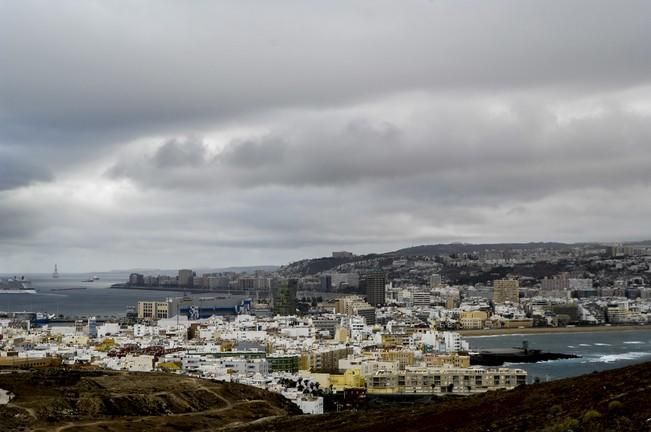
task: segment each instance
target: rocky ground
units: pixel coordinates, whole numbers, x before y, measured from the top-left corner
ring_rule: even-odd
[[[124,373],[115,372],[52,369],[46,370],[0,374],[0,388],[8,391],[15,396],[9,403],[0,406],[0,431],[144,431],[179,431],[220,430],[235,425],[247,424],[262,419],[299,413],[297,408],[279,395],[255,388],[237,384],[223,383],[168,374]]]

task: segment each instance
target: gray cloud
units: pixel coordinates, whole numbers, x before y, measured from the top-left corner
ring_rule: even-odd
[[[247,7],[238,1],[187,5],[180,3],[140,2],[126,14],[122,8],[97,2],[57,2],[56,13],[42,3],[28,1],[4,2],[0,15],[0,55],[13,60],[2,65],[0,85],[0,112],[7,121],[70,131],[123,129],[150,130],[176,124],[207,122],[285,106],[324,106],[410,89],[427,89],[441,91],[561,86],[576,88],[618,88],[645,83],[651,74],[650,30],[646,18],[651,12],[651,5],[644,1],[629,1],[626,6],[607,1],[576,1],[562,5],[548,5],[533,1],[500,1],[460,6],[457,1],[403,1],[397,14],[395,2],[374,0],[358,2],[256,2]]]
[[[25,157],[21,158],[6,152],[1,152],[2,148],[0,145],[0,191],[5,190],[13,189],[42,181],[49,181],[53,179],[53,175],[47,168],[29,160]]]
[[[280,263],[345,247],[359,252],[388,250],[410,244],[445,241],[613,240],[651,236],[647,226],[651,208],[644,199],[651,191],[651,49],[650,2],[582,0],[559,3],[513,0],[472,2],[405,0],[398,7],[394,1],[162,2],[142,1],[126,9],[104,2],[61,1],[54,4],[25,0],[0,3],[0,57],[7,60],[0,67],[0,270],[49,269],[52,256],[68,269],[144,266],[175,266]]]
[[[146,187],[211,189],[248,188],[275,185],[290,187],[342,187],[366,183],[397,197],[410,196],[442,202],[455,202],[502,200],[536,200],[560,191],[593,188],[615,189],[635,184],[650,185],[651,177],[647,167],[651,165],[651,128],[647,117],[628,112],[615,104],[605,105],[603,113],[562,123],[553,116],[548,105],[542,104],[533,110],[520,110],[517,97],[506,105],[514,109],[507,119],[495,119],[483,106],[472,101],[457,102],[443,101],[428,107],[417,116],[435,119],[424,126],[415,124],[394,125],[382,120],[348,120],[341,124],[324,114],[324,124],[306,127],[295,126],[259,137],[233,140],[217,155],[209,157],[206,147],[195,140],[173,140],[162,145],[154,154],[118,162],[109,173],[116,178],[128,178]],[[445,112],[446,106],[465,105],[465,111]],[[168,161],[161,166],[161,157]]]

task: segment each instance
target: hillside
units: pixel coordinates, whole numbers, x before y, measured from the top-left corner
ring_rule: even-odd
[[[246,431],[357,432],[372,430],[376,432],[425,431],[498,432],[535,431],[554,432],[651,431],[651,362],[640,365],[563,380],[466,398],[442,400],[424,404],[404,405],[374,404],[375,408],[364,411],[335,413],[318,416],[300,415],[296,407],[280,396],[263,390],[238,384],[224,383],[166,374],[129,373],[54,369],[50,370],[0,374],[0,388],[17,395],[8,405],[0,405],[0,430],[15,431],[119,432],[128,431],[214,431],[225,430]]]
[[[359,255],[351,257],[344,257],[340,258],[328,257],[310,259],[306,259],[294,262],[280,268],[280,273],[286,276],[300,277],[314,275],[322,272],[331,271],[336,268],[346,264],[361,263],[371,263],[370,266],[375,267],[384,260],[390,264],[390,255],[373,254],[367,255]]]
[[[439,401],[428,404],[405,407],[388,406],[366,411],[327,414],[320,416],[304,416],[273,419],[250,426],[237,428],[238,432],[251,431],[283,431],[319,432],[330,431],[358,432],[371,430],[375,432],[419,431],[441,431],[486,432],[504,431],[512,432],[537,431],[554,432],[651,431],[651,363],[639,365],[575,378],[528,386],[510,391],[495,392],[470,398]]]
[[[206,380],[167,374],[129,373],[53,369],[27,372],[0,374],[0,389],[6,390],[16,396],[8,405],[0,405],[0,431],[64,431],[68,432],[95,431],[114,432],[143,430],[158,431],[179,431],[218,430],[226,425],[248,423],[268,416],[281,416],[300,413],[297,408],[280,395],[244,385],[213,382]]]
[[[531,242],[529,243],[508,243],[486,244],[456,243],[427,245],[422,245],[401,249],[393,253],[400,256],[426,256],[447,255],[457,253],[468,253],[476,251],[478,252],[491,250],[496,251],[506,251],[515,249],[522,250],[549,249],[566,249],[574,247],[587,245],[583,243],[571,244],[552,242]]]
[[[566,250],[571,248],[592,245],[597,246],[596,244],[586,243],[578,243],[572,244],[553,242],[532,242],[528,243],[508,243],[486,244],[457,243],[422,245],[405,248],[396,251],[336,258],[332,257],[310,258],[290,263],[280,268],[280,273],[289,277],[299,277],[314,275],[322,272],[340,270],[347,265],[355,265],[365,268],[374,268],[389,265],[394,259],[401,258],[432,257],[475,252],[498,251],[547,249]]]

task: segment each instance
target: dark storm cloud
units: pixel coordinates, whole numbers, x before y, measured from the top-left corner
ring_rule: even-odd
[[[441,91],[559,86],[583,88],[632,86],[647,81],[651,73],[651,26],[647,25],[651,4],[642,0],[619,3],[595,0],[554,3],[517,0],[460,4],[455,1],[404,0],[398,9],[393,1],[373,1],[280,2],[141,2],[126,9],[102,2],[57,2],[56,11],[40,2],[23,1],[3,2],[0,8],[0,53],[5,60],[0,71],[0,112],[7,122],[22,122],[34,128],[52,128],[70,131],[127,129],[146,132],[171,124],[203,123],[284,106],[320,106],[412,89],[427,89]]]

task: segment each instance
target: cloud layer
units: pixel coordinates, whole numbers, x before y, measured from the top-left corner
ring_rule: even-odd
[[[447,241],[612,240],[650,237],[648,196],[651,186],[651,29],[645,21],[651,12],[649,2],[574,1],[555,4],[521,1],[463,3],[439,1],[372,2],[140,2],[128,10],[101,2],[57,2],[57,6],[24,0],[0,4],[0,57],[8,59],[0,68],[0,272],[49,270],[51,260],[76,270],[137,266],[177,266],[277,263],[347,247],[357,252],[388,250],[416,243]]]

